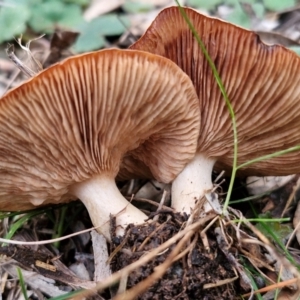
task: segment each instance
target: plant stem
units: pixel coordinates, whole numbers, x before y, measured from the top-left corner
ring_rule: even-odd
[[[224,98],[231,117],[233,129],[233,134],[234,140],[233,144],[234,148],[234,154],[232,172],[229,185],[227,194],[226,199],[223,206],[223,215],[227,210],[232,192],[237,169],[238,145],[238,139],[236,119],[235,114],[223,84],[220,76],[213,61],[212,60],[205,46],[197,32],[180,4],[178,0],[175,0],[182,15],[188,25],[199,45],[205,57],[209,64],[209,65],[213,72],[215,79]]]
[[[300,150],[300,145],[296,145],[298,146],[294,146],[287,149],[283,150],[270,154],[259,157],[246,162],[236,167],[237,170],[247,166],[254,163],[268,159],[272,158],[289,153],[290,152],[296,151]]]

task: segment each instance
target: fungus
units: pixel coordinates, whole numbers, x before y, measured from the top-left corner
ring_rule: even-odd
[[[130,223],[138,224],[144,222],[146,215],[129,203],[120,193],[114,180],[118,172],[120,163],[127,152],[139,147],[135,154],[137,159],[148,164],[152,174],[159,180],[169,182],[174,178],[195,154],[200,123],[198,101],[193,85],[189,78],[181,69],[168,59],[141,51],[111,49],[75,56],[53,66],[43,71],[20,86],[11,90],[1,98],[0,105],[0,210],[6,211],[31,209],[36,206],[69,201],[79,198],[87,208],[94,226],[100,226],[98,230],[109,239],[109,224],[110,214],[117,216],[118,233],[122,234],[124,227]]]
[[[267,45],[261,42],[257,34],[221,20],[205,16],[189,8],[184,8],[185,12],[199,35],[216,67],[222,80],[236,116],[238,136],[238,166],[252,159],[300,144],[300,58],[293,52],[279,45]],[[222,95],[209,65],[197,42],[182,15],[178,7],[169,7],[160,13],[142,37],[129,48],[149,52],[169,58],[174,62],[191,78],[199,98],[201,121],[197,153],[194,158],[177,177],[173,182],[172,191],[172,206],[178,211],[190,212],[197,200],[213,187],[211,179],[212,170],[215,164],[218,169],[231,170],[233,160],[233,135],[231,118]],[[246,175],[288,175],[300,172],[300,160],[299,153],[291,152],[286,155],[258,162],[241,169],[240,173]]]

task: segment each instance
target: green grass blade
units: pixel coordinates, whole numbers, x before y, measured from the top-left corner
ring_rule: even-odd
[[[295,260],[286,248],[284,244],[281,241],[277,234],[268,226],[267,222],[262,222],[264,221],[260,222],[261,225],[265,231],[281,249],[284,253],[287,259],[299,270],[300,268],[298,264],[297,264]],[[258,220],[260,219],[254,207],[250,201],[250,205],[253,213],[257,219]],[[248,222],[248,219],[247,220]]]
[[[77,290],[79,291],[75,291],[67,293],[67,294],[52,298],[48,299],[51,300],[64,300],[71,299],[75,296],[79,296],[80,294],[83,290]]]
[[[5,239],[11,239],[17,230],[23,226],[26,222],[35,216],[40,214],[42,213],[39,209],[38,211],[34,211],[26,214],[17,221],[11,225],[10,229],[6,236],[5,235]]]
[[[178,0],[174,0],[177,4],[181,14],[185,20],[193,34],[205,57],[209,64],[209,65],[213,72],[215,79],[224,98],[231,117],[233,130],[234,144],[233,142],[234,150],[234,155],[232,172],[229,185],[227,195],[223,207],[223,212],[224,214],[227,210],[232,192],[237,168],[236,169],[237,164],[238,150],[238,139],[236,119],[235,114],[223,84],[220,76],[218,72],[214,63],[209,55],[205,46],[197,32],[180,4]]]
[[[29,300],[27,293],[27,292],[23,276],[21,269],[18,266],[17,271],[19,280],[23,296],[24,296],[25,300]]]
[[[264,223],[284,222],[289,222],[292,220],[289,218],[275,218],[271,219],[263,218],[247,218],[247,222],[254,222],[266,224]],[[242,221],[239,219],[234,219],[236,220],[231,220],[232,223],[238,223]]]
[[[58,222],[55,223],[55,228],[54,233],[52,237],[54,239],[61,237],[63,235],[64,227],[65,227],[66,213],[68,208],[66,205],[59,210],[59,218]],[[54,247],[59,248],[60,242],[58,241],[54,243]]]
[[[251,164],[261,161],[269,159],[283,155],[291,152],[298,151],[300,150],[300,145],[297,145],[284,150],[280,151],[267,155],[262,156],[251,160],[238,166],[237,165],[237,170],[245,167]]]
[[[271,193],[269,192],[264,192],[266,193],[262,193],[246,197],[242,198],[243,199],[232,200],[231,199],[230,204],[236,204],[240,203],[247,202],[261,198],[264,196],[268,195]]]
[[[252,289],[253,287],[254,291],[257,291],[259,289],[254,278],[250,269],[246,267],[248,266],[247,265],[245,262],[243,262],[243,266],[246,265],[245,267],[245,271],[248,276],[249,280],[250,278]],[[255,295],[257,300],[263,300],[263,298],[260,293],[259,293]]]

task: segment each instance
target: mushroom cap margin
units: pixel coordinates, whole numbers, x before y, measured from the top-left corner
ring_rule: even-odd
[[[135,153],[135,157],[150,167],[152,173],[161,181],[171,181],[193,156],[196,150],[197,139],[199,132],[200,117],[197,96],[190,80],[175,64],[165,58],[141,51],[110,49],[76,56],[50,67],[18,87],[13,89],[1,98],[0,103],[0,210],[20,210],[29,209],[37,205],[67,201],[72,197],[68,193],[68,187],[104,172],[113,179],[118,172],[121,159],[128,152],[140,146],[140,150]]]

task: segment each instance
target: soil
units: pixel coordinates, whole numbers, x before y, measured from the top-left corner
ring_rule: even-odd
[[[205,284],[217,283],[222,280],[236,277],[233,268],[219,247],[215,239],[215,234],[208,232],[208,237],[210,249],[209,253],[205,250],[200,237],[196,244],[190,252],[182,258],[176,261],[165,273],[162,278],[153,285],[144,293],[137,298],[141,300],[156,299],[176,299],[180,300],[195,299],[203,299],[208,300],[223,299],[229,300],[240,299],[241,292],[239,282],[235,281],[232,283],[205,289]],[[123,238],[114,238],[112,245],[112,251],[122,246],[113,259],[111,265],[113,272],[117,271],[130,264],[136,261],[149,251],[158,247],[182,229],[186,218],[179,214],[172,214],[168,221],[165,212],[159,216],[159,222],[154,222],[147,226],[130,226]],[[127,281],[127,289],[134,287],[135,285],[148,277],[158,265],[164,262],[176,245],[173,245],[171,248],[157,256],[149,263],[131,273]]]

